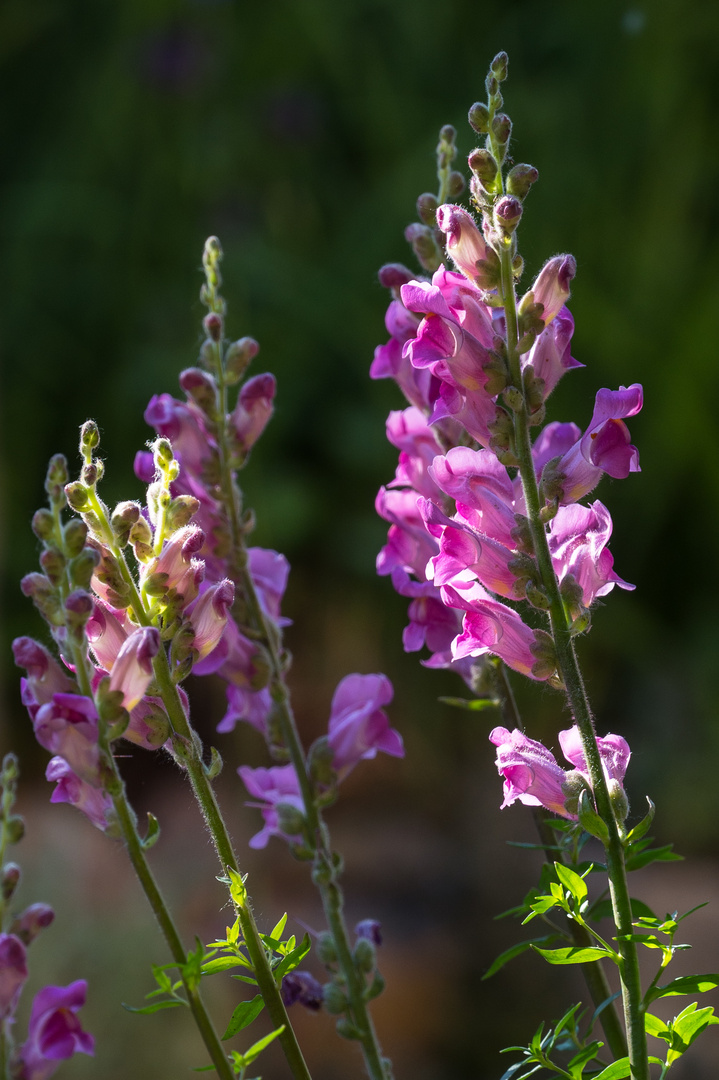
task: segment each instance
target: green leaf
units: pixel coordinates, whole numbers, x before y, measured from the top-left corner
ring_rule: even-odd
[[[229,956],[219,957],[209,961],[202,966],[202,970],[203,974],[207,975],[238,966],[242,966],[246,968],[252,968],[243,955],[239,954],[235,956]]]
[[[458,697],[439,697],[439,702],[450,706],[472,711],[482,711],[488,708],[496,708],[500,706],[500,702],[496,699],[492,698],[482,698],[466,699]]]
[[[242,1055],[243,1063],[247,1065],[257,1058],[262,1051],[284,1031],[286,1025],[283,1025],[255,1043]]]
[[[655,812],[655,804],[647,796],[647,801],[649,809],[646,815],[628,834],[624,842],[626,847],[641,840],[648,830],[653,820]]]
[[[581,1079],[584,1065],[596,1058],[600,1050],[604,1046],[603,1042],[595,1041],[590,1044],[578,1052],[567,1064],[567,1069]]]
[[[671,1038],[666,1022],[651,1014],[645,1013],[645,1029],[647,1034],[665,1041],[669,1042]]]
[[[557,934],[548,934],[543,936],[521,942],[507,949],[496,958],[481,978],[485,980],[489,978],[502,968],[506,963],[530,949],[531,946],[539,944],[548,944],[561,936]]]
[[[174,999],[161,1001],[142,1007],[133,1007],[122,1002],[122,1006],[126,1011],[137,1014],[151,1014],[161,1010],[188,1004],[184,1001],[176,998]]]
[[[244,885],[247,875],[243,875],[228,866],[228,873],[230,884],[230,890],[231,898],[238,908],[245,908],[247,904],[247,891]]]
[[[554,862],[555,870],[560,883],[570,892],[579,906],[583,902],[587,895],[587,886],[583,878],[570,868],[559,862]]]
[[[256,979],[252,977],[239,975],[233,975],[232,978],[245,983],[252,985],[259,985]]]
[[[553,950],[547,950],[532,946],[530,946],[552,965],[564,965],[591,962],[606,958],[614,959],[613,954],[605,949],[597,947],[570,947]]]
[[[275,978],[279,979],[293,970],[301,963],[303,959],[309,952],[311,948],[311,940],[309,934],[306,932],[300,944],[290,951],[273,971]]]
[[[673,844],[668,844],[661,847],[653,848],[647,848],[636,854],[629,854],[626,863],[626,867],[627,871],[634,871],[642,868],[656,861],[680,861],[684,858],[672,851]]]
[[[269,936],[272,938],[281,940],[282,933],[283,933],[288,917],[286,912],[280,919],[271,932]]]
[[[691,1003],[673,1022],[672,1038],[667,1058],[668,1065],[679,1058],[708,1026],[719,1024],[719,1019],[714,1014],[712,1007],[697,1009],[695,1003]]]
[[[614,1062],[593,1078],[593,1080],[622,1080],[630,1075],[630,1063],[628,1057],[624,1057]]]
[[[663,997],[710,991],[719,985],[719,974],[705,974],[679,977],[664,985],[656,987],[649,991],[647,995],[647,1003]]]
[[[246,1027],[259,1015],[265,1005],[260,994],[251,1000],[241,1002],[236,1008],[233,1013],[226,1030],[221,1039],[225,1041],[233,1036],[238,1032]]]

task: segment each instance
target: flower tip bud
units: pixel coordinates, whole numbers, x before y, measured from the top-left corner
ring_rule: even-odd
[[[210,312],[203,320],[203,327],[208,338],[215,342],[221,341],[223,330],[223,320],[221,315],[215,312]]]
[[[523,163],[514,166],[507,175],[506,182],[507,190],[508,194],[524,199],[532,186],[538,179],[538,170],[533,166]]]
[[[471,127],[479,134],[485,134],[488,132],[489,118],[489,111],[487,107],[484,103],[476,102],[470,107],[468,115],[468,120]]]
[[[423,193],[418,197],[416,205],[417,213],[421,221],[425,224],[431,226],[435,224],[438,202],[437,197],[430,193]]]
[[[440,129],[440,139],[449,143],[455,143],[457,132],[453,125],[447,124]]]
[[[41,508],[34,513],[31,525],[33,531],[37,538],[43,541],[48,540],[53,536],[55,525],[54,517],[49,509]]]
[[[403,284],[407,284],[417,276],[402,264],[398,263],[390,263],[382,266],[378,273],[379,283],[384,287],[389,289],[394,288],[400,288]]]
[[[50,459],[46,476],[45,489],[50,495],[58,486],[63,487],[68,481],[69,477],[67,461],[63,454],[56,454]]]
[[[490,72],[498,82],[506,81],[508,74],[508,54],[504,51],[500,51],[494,58],[490,66]]]
[[[494,210],[495,220],[497,225],[507,232],[513,232],[516,228],[521,218],[523,208],[519,199],[511,195],[508,195],[501,198],[495,206]]]
[[[498,172],[499,167],[497,161],[488,149],[482,148],[476,148],[468,155],[468,164],[473,173],[477,176],[484,186],[489,187],[494,181]]]
[[[20,880],[21,872],[19,865],[13,862],[7,862],[3,868],[0,880],[0,893],[5,901],[9,900],[12,896]]]
[[[205,242],[204,255],[213,258],[222,258],[222,250],[220,240],[215,236],[209,236]]]
[[[92,451],[98,446],[100,441],[99,430],[95,421],[89,420],[82,425],[80,432],[80,452]]]
[[[503,146],[508,143],[512,129],[512,123],[509,117],[503,113],[497,113],[492,120],[492,133],[499,144]]]
[[[608,779],[608,790],[614,813],[616,819],[619,824],[623,824],[627,817],[629,812],[629,802],[625,791],[620,781],[615,778]]]

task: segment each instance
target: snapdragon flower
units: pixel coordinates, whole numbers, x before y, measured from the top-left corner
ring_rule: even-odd
[[[36,995],[33,1002],[28,1028],[28,1038],[19,1051],[20,1069],[17,1080],[47,1080],[57,1068],[60,1061],[71,1057],[77,1052],[94,1055],[94,1038],[82,1029],[77,1013],[85,1003],[87,984],[84,980],[78,980],[65,987],[47,986]]]
[[[362,675],[354,674],[345,677],[338,685],[333,696],[328,729],[329,744],[333,754],[333,767],[342,778],[361,760],[375,758],[378,749],[394,757],[404,757],[404,749],[401,737],[397,731],[389,727],[389,721],[382,707],[390,703],[393,696],[392,684],[386,676],[381,674]]]

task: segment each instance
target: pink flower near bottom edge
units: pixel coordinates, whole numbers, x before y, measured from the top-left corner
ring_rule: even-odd
[[[85,1004],[87,985],[86,980],[78,980],[65,987],[47,986],[35,996],[28,1026],[28,1038],[18,1052],[21,1065],[19,1080],[46,1080],[56,1069],[60,1061],[68,1058],[79,1052],[94,1055],[94,1037],[83,1030],[76,1013]]]

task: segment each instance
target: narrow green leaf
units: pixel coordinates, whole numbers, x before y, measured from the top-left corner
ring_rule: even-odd
[[[242,1055],[245,1065],[249,1064],[276,1038],[284,1031],[286,1025],[283,1025],[255,1043]]]
[[[655,848],[648,848],[637,854],[630,854],[626,861],[626,867],[627,871],[633,871],[641,869],[653,862],[658,861],[680,861],[684,858],[672,851],[672,844],[668,844],[661,847]]]
[[[666,1022],[651,1014],[645,1013],[645,1027],[647,1034],[657,1038],[663,1039],[664,1041],[669,1042],[671,1038],[670,1032],[667,1027]]]
[[[647,1003],[663,997],[710,991],[719,985],[719,974],[703,974],[676,978],[667,984],[653,988],[647,995]]]
[[[553,950],[547,950],[532,946],[531,947],[546,959],[552,965],[564,965],[591,962],[606,958],[613,959],[613,955],[605,949],[597,947],[570,947]]]
[[[183,1005],[187,1005],[187,1002],[177,999],[172,999],[154,1003],[150,1005],[142,1007],[133,1007],[122,1002],[122,1006],[126,1011],[137,1014],[151,1014],[161,1010],[175,1007]]]
[[[641,840],[648,830],[654,817],[655,811],[655,804],[647,796],[647,802],[649,806],[648,814],[629,832],[624,842],[626,847]]]
[[[595,1041],[590,1044],[581,1050],[568,1062],[567,1067],[570,1072],[576,1072],[577,1076],[581,1077],[584,1065],[596,1058],[604,1043],[599,1041]]]
[[[280,919],[271,932],[269,936],[274,939],[281,939],[288,917],[286,912]]]
[[[203,974],[207,975],[234,967],[241,966],[247,968],[251,968],[249,962],[241,955],[229,956],[219,957],[211,960],[202,966],[202,970]]]
[[[233,1036],[238,1032],[248,1026],[260,1013],[265,1005],[260,994],[257,994],[252,1000],[240,1002],[233,1013],[226,1030],[221,1039],[225,1041]]]
[[[252,985],[259,985],[256,979],[252,977],[239,975],[233,975],[230,977],[237,980]]]
[[[548,944],[553,941],[558,939],[559,934],[548,934],[543,936],[521,942],[507,949],[496,958],[481,978],[485,980],[489,978],[502,968],[506,963],[530,949],[531,946],[539,944]]]
[[[309,934],[306,932],[303,938],[299,945],[286,955],[279,965],[274,969],[273,974],[277,980],[295,969],[309,952],[311,948],[311,940]]]
[[[628,1056],[614,1062],[593,1078],[593,1080],[623,1080],[630,1075],[630,1064]]]
[[[439,697],[439,702],[450,706],[472,711],[482,711],[488,708],[494,708],[499,707],[500,703],[497,699],[491,698],[484,698],[466,699],[458,697]]]

